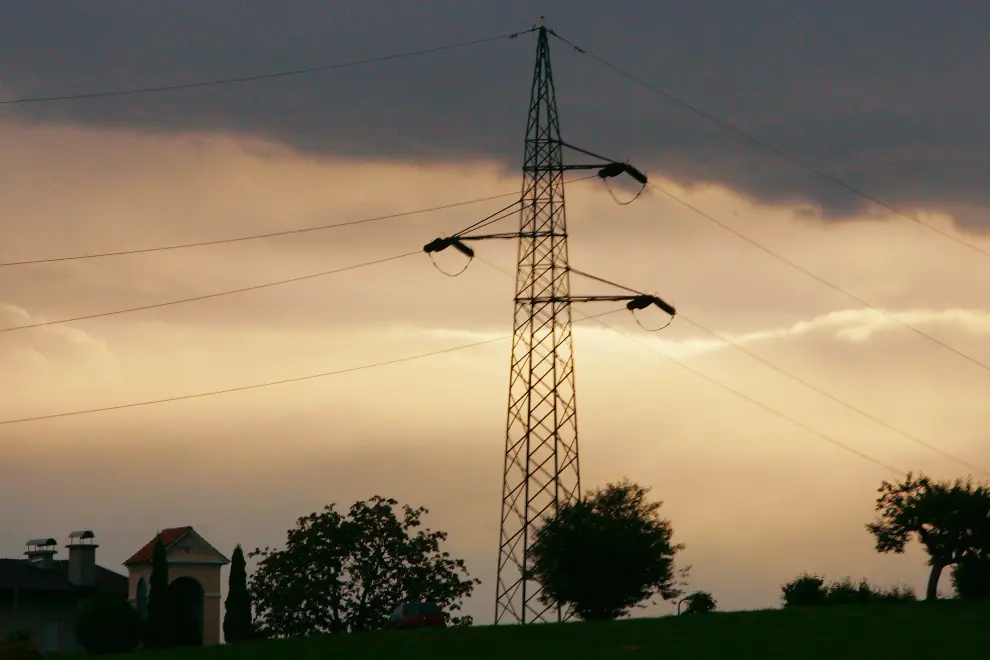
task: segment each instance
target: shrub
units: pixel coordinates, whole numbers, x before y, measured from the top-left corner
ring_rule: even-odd
[[[913,588],[906,586],[895,586],[888,589],[879,589],[874,592],[874,599],[883,602],[913,602],[918,600]]]
[[[953,566],[951,574],[951,580],[957,597],[961,599],[983,599],[990,598],[990,561],[969,560]]]
[[[886,589],[871,586],[865,578],[855,583],[848,577],[826,584],[823,576],[803,574],[796,579],[782,586],[784,606],[833,605],[841,605],[864,604],[884,602],[904,602],[916,600],[916,595],[909,586],[897,586]]]
[[[714,611],[717,607],[717,602],[710,592],[698,591],[691,594],[684,599],[686,607],[683,613],[685,615],[701,614]]]
[[[140,641],[142,625],[140,614],[125,599],[109,596],[98,596],[82,603],[76,618],[77,637],[80,644],[88,653],[96,654],[123,653],[134,649]]]
[[[825,604],[827,595],[824,585],[824,578],[820,576],[804,573],[797,578],[781,587],[784,607],[818,605]]]
[[[864,579],[857,584],[853,582],[850,578],[846,577],[839,581],[832,582],[825,587],[825,603],[830,604],[844,605],[851,604],[864,604],[871,601],[874,593],[867,581]]]

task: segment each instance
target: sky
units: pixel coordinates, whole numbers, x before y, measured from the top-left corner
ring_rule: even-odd
[[[575,325],[582,482],[587,490],[627,477],[651,487],[684,550],[691,588],[712,591],[723,610],[777,606],[782,583],[805,571],[924,587],[924,555],[879,556],[866,529],[880,482],[913,469],[942,479],[982,474],[916,442],[928,443],[981,469],[990,469],[984,419],[990,301],[979,283],[987,274],[989,249],[986,180],[990,170],[983,75],[989,63],[986,3],[822,2],[585,2],[422,2],[252,4],[235,12],[218,1],[153,5],[106,1],[45,11],[31,3],[0,2],[0,100],[230,77],[363,59],[526,30],[544,13],[551,28],[588,51],[913,216],[914,223],[767,153],[554,40],[551,50],[564,140],[638,164],[657,186],[623,207],[598,180],[566,185],[571,264],[576,268],[664,297],[680,314],[663,332],[648,332],[626,311]],[[0,263],[205,241],[364,219],[518,191],[535,34],[458,50],[263,82],[105,99],[0,105]],[[191,524],[218,548],[281,546],[296,517],[378,494],[429,509],[427,525],[450,532],[448,546],[482,582],[465,609],[484,624],[493,618],[509,342],[499,341],[443,355],[256,390],[48,420],[0,425],[0,497],[5,503],[0,556],[19,556],[29,538],[95,530],[101,565],[116,568],[161,528]],[[503,337],[511,331],[513,244],[485,244],[463,275],[445,278],[422,252],[364,268],[234,295],[88,320],[0,333],[0,421],[186,395],[346,369]],[[0,268],[0,329],[210,294],[403,255],[494,212],[510,201],[502,198],[434,212],[291,236],[169,251]],[[785,372],[855,406],[873,420],[799,384]],[[600,293],[598,285],[573,279],[574,293]],[[728,337],[784,374],[703,330]],[[456,253],[437,259],[445,271],[461,268]],[[598,303],[576,309],[576,317],[610,310]],[[876,309],[884,310],[935,339],[910,331]],[[644,312],[647,329],[666,320]]]

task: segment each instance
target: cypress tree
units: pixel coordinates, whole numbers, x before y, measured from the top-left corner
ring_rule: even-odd
[[[232,555],[228,586],[228,593],[225,603],[225,615],[223,625],[224,636],[227,643],[234,643],[249,640],[254,636],[252,617],[252,605],[251,598],[247,585],[246,561],[242,547],[238,543]]]
[[[167,558],[165,548],[159,536],[156,540],[153,554],[148,603],[143,640],[145,648],[166,648],[172,645],[173,640],[172,613],[168,587],[169,583]]]

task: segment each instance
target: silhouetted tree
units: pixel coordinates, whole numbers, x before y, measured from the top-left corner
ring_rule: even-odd
[[[228,583],[228,595],[225,601],[225,615],[223,623],[224,638],[227,643],[235,643],[249,640],[254,637],[251,597],[247,585],[246,561],[242,547],[239,543],[235,548],[231,560],[231,566]]]
[[[147,616],[144,622],[143,643],[146,648],[166,648],[174,645],[174,616],[169,589],[168,567],[166,550],[160,538],[156,538],[152,561],[152,570],[149,582],[149,591]]]
[[[685,546],[672,544],[672,526],[658,515],[662,502],[649,503],[645,497],[650,490],[625,480],[595,491],[578,501],[561,505],[556,513],[544,519],[529,550],[532,558],[532,575],[542,586],[541,600],[546,604],[554,602],[569,606],[583,620],[610,620],[626,614],[630,608],[657,594],[667,601],[682,594],[675,577],[686,574],[686,569],[676,572],[674,566],[675,554]]]
[[[951,577],[952,583],[957,597],[965,600],[990,598],[990,561],[969,559],[961,562],[953,566]]]
[[[711,612],[716,610],[717,606],[717,602],[714,598],[711,593],[703,591],[697,591],[685,597],[683,603],[686,605],[682,613],[684,615],[691,615]]]
[[[925,596],[930,600],[938,599],[937,588],[942,569],[968,559],[979,560],[990,557],[990,486],[974,486],[971,480],[950,482],[935,482],[922,475],[917,478],[908,473],[907,478],[901,483],[882,482],[875,509],[881,514],[878,519],[866,526],[876,539],[876,549],[880,552],[903,553],[908,542],[915,537],[922,543],[929,557],[930,573]]]
[[[381,629],[396,606],[405,602],[433,602],[448,612],[457,611],[479,581],[469,578],[463,560],[453,559],[439,548],[447,533],[426,529],[411,533],[422,524],[421,518],[428,510],[403,506],[398,517],[395,510],[398,501],[375,496],[369,500],[356,502],[344,517],[329,504],[323,511],[298,519],[296,528],[288,530],[286,546],[284,550],[256,549],[248,555],[262,557],[250,580],[249,589],[255,605],[257,627],[266,637],[294,637],[337,632]],[[463,618],[451,617],[451,625],[463,625]]]
[[[133,650],[141,642],[142,624],[140,613],[124,598],[107,595],[100,595],[83,602],[78,610],[75,623],[77,638],[84,650],[91,654],[103,654],[122,653]]]

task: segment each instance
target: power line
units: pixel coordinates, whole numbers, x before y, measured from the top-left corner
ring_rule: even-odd
[[[0,101],[0,105],[16,105],[47,102],[126,96],[241,83],[288,77],[353,67],[447,51],[514,38],[535,31],[528,30],[434,47],[365,59],[274,72],[262,74],[160,86],[71,94],[28,97]]]
[[[664,195],[692,211],[701,217],[713,223],[810,278],[815,280],[836,292],[846,296],[860,304],[881,314],[900,325],[952,352],[984,370],[990,371],[989,365],[971,356],[904,321],[885,310],[877,307],[865,300],[795,263],[709,214],[662,188],[651,181],[649,185]]]
[[[321,378],[364,370],[389,365],[416,360],[501,341],[506,341],[508,337],[497,338],[425,353],[321,373],[224,389],[165,398],[96,408],[7,420],[0,420],[0,425],[5,425],[38,421],[87,414],[112,411],[178,401],[187,400],[263,388]]]
[[[797,426],[809,433],[846,451],[850,452],[883,468],[899,475],[903,475],[904,471],[873,457],[810,427],[802,422],[781,412],[698,370],[670,356],[649,344],[641,341],[613,326],[599,319],[595,319],[597,323],[617,333],[641,344],[674,364],[711,383],[763,409],[768,412]]]
[[[29,265],[138,254],[216,245],[320,231],[375,222],[448,209],[513,196],[518,196],[519,192],[511,192],[457,202],[421,209],[337,223],[223,239],[160,246],[117,251],[8,262],[0,262],[0,267]]]
[[[230,290],[169,301],[51,321],[47,321],[24,325],[0,328],[0,333],[16,331],[117,315],[182,304],[231,295],[308,280],[388,262],[419,254],[419,250],[402,254],[311,274]],[[403,215],[418,213],[496,198],[490,197],[439,207],[353,222],[353,224]],[[227,242],[279,235],[283,233],[270,234],[203,243]],[[193,244],[145,249],[146,252],[158,249],[176,249],[193,245]],[[588,180],[596,176],[577,178],[569,183]],[[106,253],[92,256],[110,256],[110,253]],[[496,197],[504,197],[514,193],[507,193]],[[309,230],[291,230],[287,233]],[[323,227],[342,226],[347,223]],[[73,258],[88,258],[86,255]]]
[[[511,334],[500,337],[418,354],[393,359],[325,372],[210,391],[124,404],[5,420],[0,420],[0,425],[8,425],[126,409],[234,393],[317,379],[418,360],[503,341],[510,340]],[[626,310],[622,308],[587,317],[582,320],[592,320]]]
[[[698,377],[708,381],[737,396],[754,404],[775,415],[832,444],[855,454],[890,471],[902,474],[904,472],[828,436],[785,414],[681,362],[650,345],[597,318],[585,316],[580,312],[574,312],[582,318],[578,320],[593,320],[623,337],[640,344]],[[480,256],[475,256],[479,261],[510,277],[512,274]],[[775,366],[773,368],[789,376],[786,372]],[[683,314],[678,313],[678,317],[683,318]]]
[[[986,256],[990,256],[990,252],[953,234],[921,220],[867,192],[794,156],[730,123],[688,102],[681,99],[664,89],[652,84],[563,37],[551,31],[559,40],[575,49],[579,53],[587,56],[623,77],[655,93],[678,106],[744,139],[750,143],[796,166],[812,173],[832,183],[861,198],[874,203],[896,215],[902,217]]]
[[[282,280],[264,283],[257,285],[170,301],[110,311],[51,321],[41,322],[25,325],[0,328],[1,333],[105,317],[127,313],[170,306],[225,296],[308,280],[388,262],[419,254],[422,251],[415,251],[371,261]]]
[[[730,337],[711,329],[679,312],[678,318],[715,337],[780,374],[876,423],[894,433],[918,445],[922,446],[974,471],[990,476],[990,471],[973,464],[954,454],[898,428],[878,417],[836,396],[804,379],[789,372],[752,351]]]
[[[355,220],[309,227],[221,239],[149,247],[124,250],[17,261],[0,262],[0,268],[5,267],[53,263],[97,258],[121,256],[200,247],[262,239],[307,233],[370,223],[449,209],[519,195],[517,191],[464,200],[436,206]],[[596,174],[571,180],[565,183],[571,184],[598,178]]]
[[[923,446],[972,470],[990,476],[990,471],[969,462],[962,458],[896,427],[876,416],[834,395],[806,380],[789,372],[747,348],[742,344],[723,334],[711,329],[696,321],[686,316],[683,312],[679,311],[676,317],[715,337],[784,376],[797,382],[809,389],[865,417],[913,443]],[[509,272],[481,257],[476,257],[480,261],[506,275],[511,276]],[[585,274],[573,269],[578,274]]]

